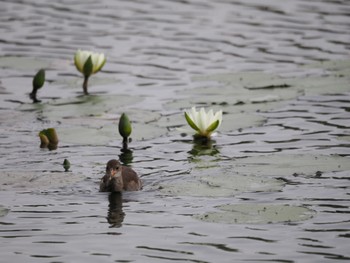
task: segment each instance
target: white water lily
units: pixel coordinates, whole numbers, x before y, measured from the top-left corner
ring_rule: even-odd
[[[101,70],[104,65],[106,61],[106,56],[102,53],[95,53],[90,51],[82,50],[78,50],[75,54],[74,59],[75,65],[78,70],[79,71],[84,74],[84,66],[87,61],[89,57],[91,57],[92,65],[92,70],[91,74],[94,74]]]
[[[214,114],[213,110],[211,109],[207,112],[205,112],[204,108],[201,108],[198,112],[195,107],[192,107],[191,110],[185,112],[185,116],[186,120],[191,127],[192,128],[197,132],[197,136],[203,137],[210,138],[213,132],[221,125],[222,119],[222,110],[219,111]]]
[[[87,89],[88,79],[91,75],[96,73],[101,70],[104,65],[106,62],[106,58],[104,54],[102,53],[97,53],[89,51],[83,50],[78,50],[75,54],[74,58],[74,62],[77,69],[80,72],[84,75],[84,79],[83,88],[85,94],[89,94],[88,93]]]

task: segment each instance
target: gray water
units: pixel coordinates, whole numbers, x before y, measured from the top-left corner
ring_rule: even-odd
[[[110,1],[12,1],[0,1],[0,112],[0,245],[1,262],[323,262],[346,261],[350,259],[349,245],[350,103],[350,61],[350,5],[348,1],[223,1]],[[184,133],[177,128],[187,128],[182,111],[193,106],[204,106],[224,110],[222,127],[210,145],[200,145],[192,141],[191,132]],[[138,172],[145,184],[141,192],[125,192],[121,195],[98,192],[98,184],[108,159],[119,158]],[[90,97],[82,97],[82,78],[73,65],[73,55],[78,48],[95,50],[106,54],[107,62],[102,71],[90,78]],[[121,139],[116,131],[121,112],[127,112],[133,123],[132,155],[121,154]],[[38,131],[49,127],[56,127],[60,141],[57,150],[39,149]],[[39,68],[46,68],[46,84],[37,94],[42,103],[33,105],[28,97],[33,76]],[[64,172],[62,164],[66,157],[72,164],[69,172]],[[281,214],[274,208],[285,208]]]

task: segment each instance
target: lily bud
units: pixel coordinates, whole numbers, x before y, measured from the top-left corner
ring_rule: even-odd
[[[45,80],[45,71],[44,69],[40,69],[36,74],[33,79],[33,89],[37,90],[41,88],[44,84]]]
[[[119,128],[119,132],[121,136],[122,136],[124,140],[128,140],[127,139],[130,135],[132,131],[132,127],[128,117],[125,113],[123,113],[120,118],[118,128]]]
[[[58,137],[55,129],[53,128],[49,128],[47,129],[46,130],[46,135],[48,138],[50,142],[50,143],[54,144],[58,144]]]
[[[36,98],[37,90],[41,88],[44,84],[45,80],[45,71],[44,69],[40,69],[36,74],[33,79],[32,83],[33,87],[32,91],[29,95],[31,99],[32,99],[34,103],[40,102],[41,101]]]
[[[70,167],[70,163],[68,159],[64,159],[63,166],[63,167],[65,170],[65,172],[68,172]]]
[[[43,148],[49,148],[49,150],[53,150],[57,149],[58,141],[58,137],[55,129],[53,128],[47,128],[49,129],[45,129],[39,132],[39,137],[41,141],[41,143],[40,147]]]
[[[42,130],[39,134],[40,142],[41,140],[40,148],[47,148],[49,144],[49,140],[43,131]]]

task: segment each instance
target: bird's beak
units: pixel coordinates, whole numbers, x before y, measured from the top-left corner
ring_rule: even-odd
[[[121,176],[121,169],[117,169],[119,170],[115,169],[111,168],[112,169],[108,169],[106,172],[106,175],[109,177],[116,177]]]

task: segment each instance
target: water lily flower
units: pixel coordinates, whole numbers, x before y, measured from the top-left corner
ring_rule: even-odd
[[[85,95],[89,94],[87,88],[88,84],[88,80],[91,75],[96,73],[101,70],[104,65],[106,62],[106,58],[104,54],[102,53],[95,53],[90,51],[82,50],[78,50],[75,54],[74,58],[74,62],[76,67],[78,71],[82,73],[84,76],[83,90]]]
[[[205,112],[204,108],[201,108],[198,112],[195,107],[192,107],[191,110],[185,112],[185,117],[187,122],[190,126],[192,128],[197,132],[195,136],[198,137],[203,137],[209,139],[214,131],[215,130],[221,125],[222,119],[222,110],[219,111],[214,114],[213,110],[211,109],[207,112]]]

